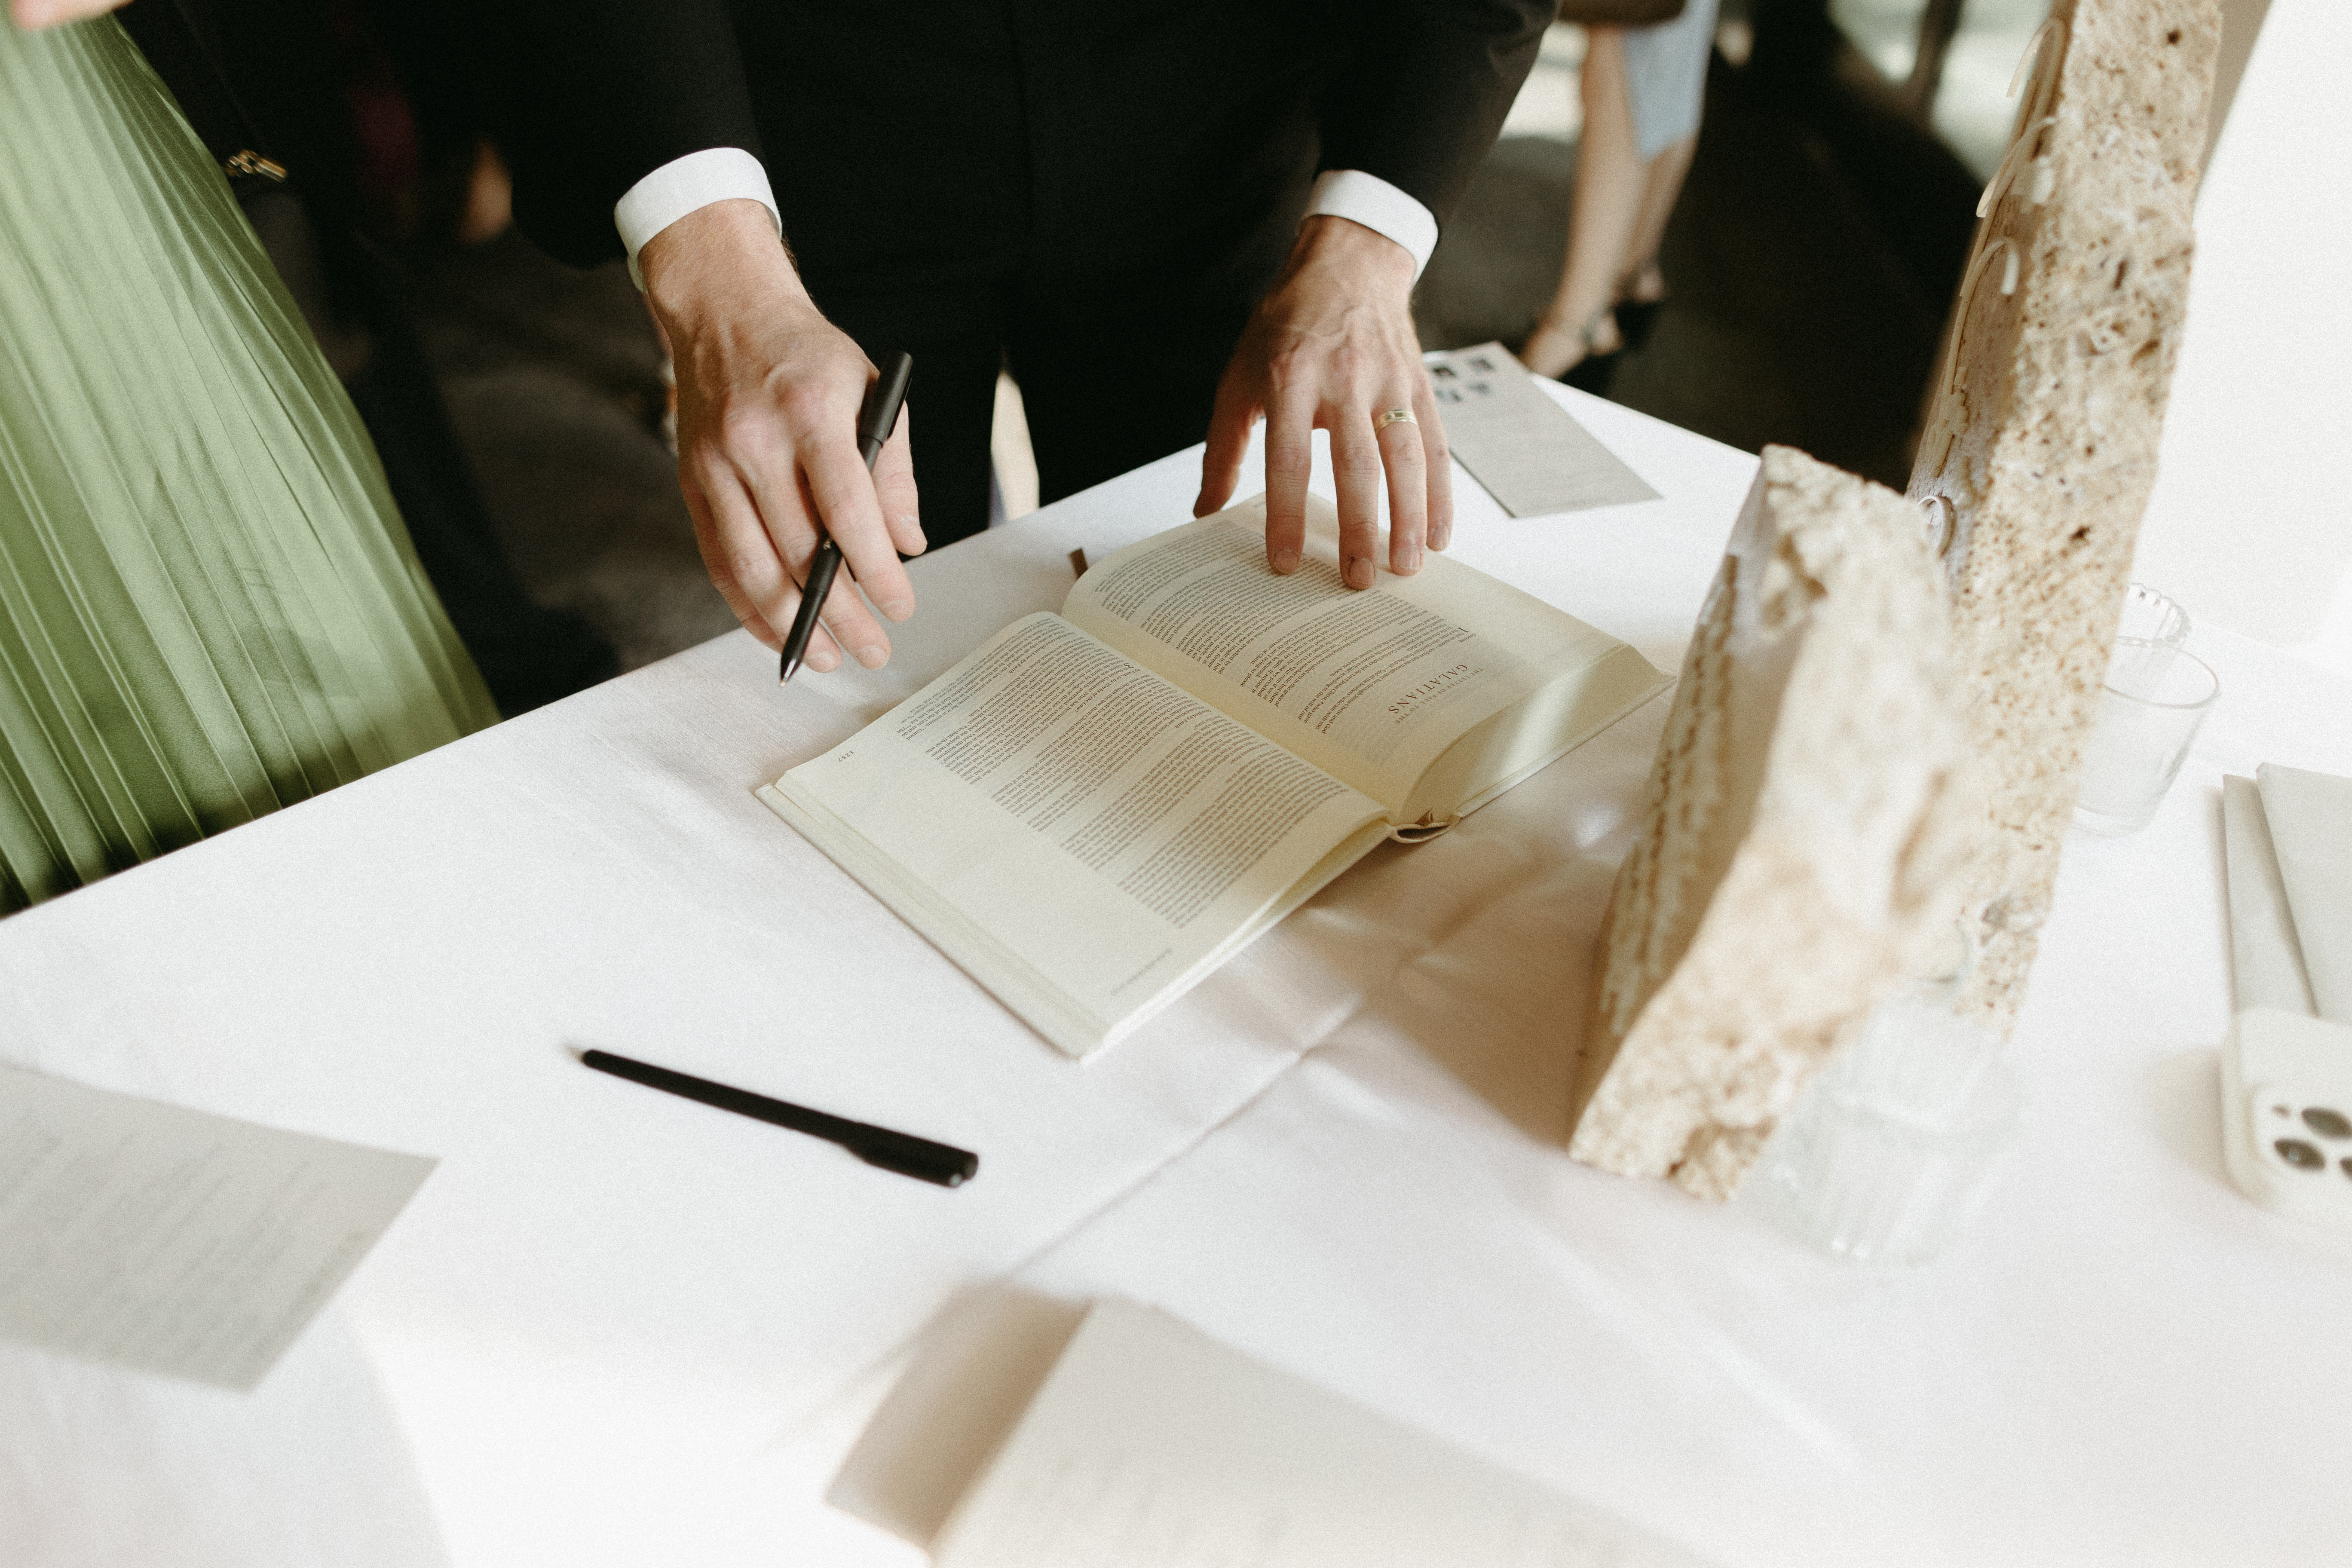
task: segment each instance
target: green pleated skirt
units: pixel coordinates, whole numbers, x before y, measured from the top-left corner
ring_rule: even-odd
[[[495,721],[490,698],[419,567],[363,427],[213,163],[142,57],[111,19],[26,35],[0,18],[0,913],[9,912],[423,752]]]

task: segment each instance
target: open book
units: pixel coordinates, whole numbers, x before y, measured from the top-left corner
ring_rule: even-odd
[[[757,791],[763,800],[1048,1039],[1079,1057],[1127,1035],[1385,838],[1428,837],[1518,782],[1658,691],[1665,679],[1632,647],[1469,567],[1433,553],[1422,574],[1349,592],[1339,578],[1336,514],[1311,497],[1307,549],[1296,574],[1277,577],[1265,566],[1262,498],[1143,541],[1093,566],[1054,613],[1025,616],[853,739]]]

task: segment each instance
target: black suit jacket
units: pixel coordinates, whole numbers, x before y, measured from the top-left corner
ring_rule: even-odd
[[[620,255],[612,207],[641,176],[672,159],[712,146],[742,146],[763,158],[802,271],[820,300],[920,300],[950,325],[978,289],[1018,274],[1082,315],[1093,301],[1113,310],[1142,291],[1217,290],[1277,268],[1318,170],[1360,168],[1414,195],[1444,222],[1488,150],[1554,10],[1553,0],[944,0],[890,5],[845,0],[498,0],[485,41],[522,226],[547,250],[582,266]]]

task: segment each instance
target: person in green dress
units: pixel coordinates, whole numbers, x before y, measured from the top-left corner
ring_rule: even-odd
[[[497,721],[491,700],[417,562],[361,421],[214,164],[160,82],[112,18],[66,19],[105,7],[89,0],[16,0],[16,24],[0,20],[0,916],[436,747]]]

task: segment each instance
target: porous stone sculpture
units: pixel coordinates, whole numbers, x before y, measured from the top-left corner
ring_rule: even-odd
[[[1617,1173],[1665,1176],[1703,1198],[1727,1197],[1813,1067],[1874,1001],[1949,952],[1979,802],[1964,783],[1965,736],[1948,647],[1948,612],[1917,508],[1896,494],[1785,447],[1769,447],[1694,637],[1646,791],[1642,835],[1620,871],[1601,942],[1601,973],[1579,1075],[1570,1155]]]
[[[2041,35],[2011,151],[1992,184],[1927,405],[1910,493],[1941,528],[1973,749],[1984,770],[1987,824],[1969,881],[1969,908],[1981,950],[1959,1005],[2005,1032],[2014,1020],[2049,901],[2142,513],[2154,481],[2160,425],[2185,311],[2192,240],[2191,212],[2220,25],[2213,0],[2057,0]]]

